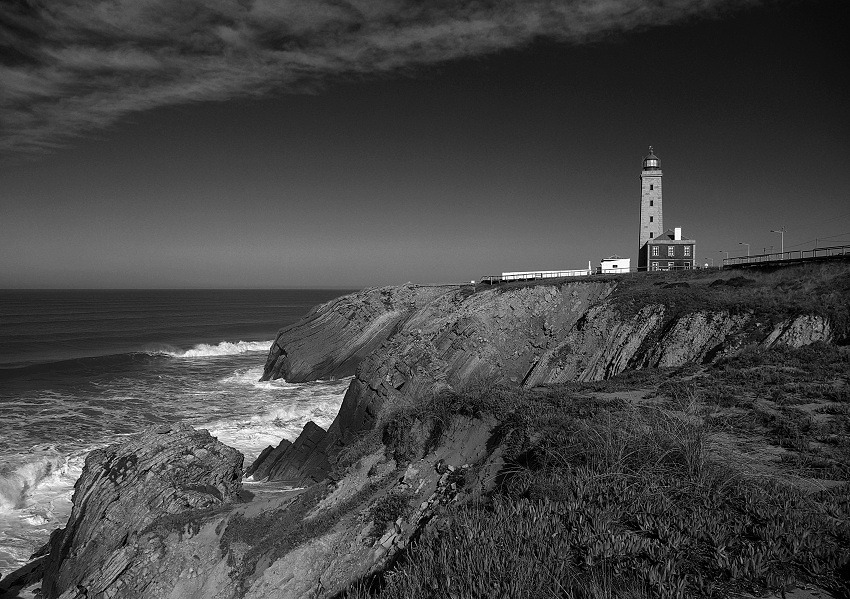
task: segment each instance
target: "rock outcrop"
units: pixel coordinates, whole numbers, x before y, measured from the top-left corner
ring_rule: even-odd
[[[67,525],[50,536],[50,552],[45,562],[43,589],[47,597],[84,596],[89,597],[136,596],[152,582],[151,560],[141,558],[148,548],[148,540],[142,540],[145,531],[167,517],[185,516],[236,501],[241,489],[243,455],[210,436],[208,432],[183,425],[162,425],[135,436],[126,443],[92,451],[87,457],[83,472],[75,487],[72,512]]]
[[[371,288],[341,297],[316,307],[297,323],[281,329],[271,347],[264,370],[263,380],[283,378],[290,382],[301,382],[325,378],[352,376],[359,362],[379,346],[414,312],[436,297],[457,292],[460,286],[421,286],[408,284],[400,287]]]
[[[650,303],[630,312],[616,296],[616,282],[577,282],[504,289],[488,289],[467,297],[457,294],[440,296],[414,313],[377,349],[363,359],[345,396],[340,413],[315,451],[331,456],[351,436],[374,425],[387,405],[404,406],[430,394],[447,390],[459,391],[483,381],[530,386],[574,381],[595,381],[614,376],[628,369],[652,367],[676,367],[689,363],[708,363],[730,354],[751,343],[801,345],[833,338],[828,321],[819,316],[805,315],[776,322],[777,311],[759,314],[757,310],[705,309],[681,303]],[[695,293],[692,287],[669,292]]]
[[[321,481],[327,476],[330,470],[330,464],[325,454],[315,450],[323,442],[326,436],[326,431],[310,420],[304,427],[294,444],[284,439],[276,448],[269,447],[264,450],[246,472],[246,476],[253,476],[255,480],[277,481],[295,484],[312,483]]]
[[[781,322],[762,343],[766,346],[785,345],[792,347],[799,347],[821,341],[826,343],[833,341],[833,332],[829,322],[823,316],[807,314]]]

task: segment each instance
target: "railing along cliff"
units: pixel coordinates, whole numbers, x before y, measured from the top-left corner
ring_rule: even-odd
[[[796,250],[739,257],[725,258],[723,261],[723,267],[734,266],[740,266],[773,263],[821,260],[843,256],[850,256],[850,245],[842,245],[840,246],[821,247],[808,250]]]

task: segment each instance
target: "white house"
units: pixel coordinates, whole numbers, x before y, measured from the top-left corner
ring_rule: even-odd
[[[600,266],[597,272],[604,274],[613,274],[625,272],[626,273],[630,272],[630,258],[622,258],[617,255],[612,256],[601,260]]]

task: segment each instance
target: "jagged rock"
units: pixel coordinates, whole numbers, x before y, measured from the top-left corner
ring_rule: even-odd
[[[458,293],[460,286],[421,286],[408,284],[400,287],[371,288],[341,297],[316,307],[298,322],[280,330],[269,352],[262,380],[284,378],[290,382],[302,382],[316,379],[351,376],[362,359],[378,347],[414,312],[425,304],[442,295]]]
[[[520,384],[526,387],[570,381],[595,381],[610,377],[632,368],[680,366],[689,362],[707,363],[734,352],[745,343],[752,343],[754,313],[747,311],[732,313],[724,308],[691,310],[681,304],[672,310],[662,303],[647,303],[634,313],[623,309],[610,297],[617,283],[594,281],[583,281],[550,285],[488,290],[469,296],[440,296],[414,313],[382,345],[360,363],[338,414],[323,443],[323,452],[330,457],[351,435],[374,426],[387,405],[402,404],[445,390],[460,391],[480,381]],[[781,326],[767,342],[797,345],[833,338],[828,322],[818,317],[799,317]]]
[[[43,589],[47,597],[57,597],[66,591],[84,596],[136,596],[150,583],[136,567],[139,550],[136,540],[143,532],[163,517],[214,507],[236,500],[241,488],[243,456],[237,451],[220,443],[206,431],[179,424],[154,427],[119,444],[92,451],[87,457],[82,474],[75,486],[72,512],[65,528],[55,531],[50,540],[50,552],[46,559]]]
[[[245,472],[245,477],[250,477],[254,475],[258,467],[265,462],[272,452],[280,453],[286,450],[292,443],[286,439],[282,439],[279,445],[276,447],[270,445],[263,449],[259,455],[255,460],[248,468]]]
[[[562,332],[571,330],[589,309],[612,291],[614,284],[600,281],[514,288],[509,290],[491,289],[471,295],[454,294],[437,297],[416,312],[379,348],[362,361],[343,401],[339,414],[329,429],[325,444],[329,455],[356,433],[372,428],[387,402],[399,402],[447,390],[461,390],[480,381],[493,382],[524,379],[533,365]]]
[[[17,597],[20,590],[24,588],[35,584],[42,579],[44,571],[44,564],[46,557],[42,556],[9,573],[4,577],[0,576],[0,598],[10,597]]]
[[[721,352],[724,346],[728,346],[731,336],[742,330],[751,317],[750,313],[733,315],[726,311],[715,312],[699,311],[687,314],[680,318],[666,331],[647,357],[646,364],[655,367],[677,367],[689,362],[701,362],[714,357]]]
[[[833,341],[833,333],[829,321],[821,316],[809,314],[786,320],[778,325],[763,342],[763,346],[770,347],[776,345],[786,345],[792,347],[800,347],[820,341],[829,342]]]
[[[533,367],[526,378],[525,386],[530,387],[540,384],[551,384],[574,380],[598,380],[616,375],[625,370],[649,334],[659,326],[664,316],[664,307],[655,305],[645,307],[633,317],[624,319],[607,304],[590,307],[580,326],[565,332],[563,341],[554,345]]]
[[[330,469],[330,464],[325,453],[319,448],[328,433],[310,420],[305,426],[295,442],[291,443],[284,439],[278,447],[273,449],[270,447],[263,451],[257,459],[249,468],[246,474],[253,475],[255,479],[260,480],[280,481],[301,484],[305,482],[319,482],[326,477]]]

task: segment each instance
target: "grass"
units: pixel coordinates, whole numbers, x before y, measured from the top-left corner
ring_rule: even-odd
[[[617,286],[610,298],[613,305],[625,316],[635,316],[644,306],[656,304],[665,305],[664,321],[671,321],[686,314],[702,310],[727,311],[732,314],[753,313],[762,324],[771,327],[788,318],[802,314],[816,314],[828,319],[838,338],[848,338],[850,334],[850,271],[850,261],[742,270],[730,269],[706,271],[702,270],[656,273],[642,273],[638,275],[617,277]],[[751,332],[754,341],[762,337],[762,332],[754,328]]]
[[[697,373],[692,369],[630,375],[603,385],[605,391],[646,388],[648,383],[660,383],[658,395],[639,406],[614,398],[588,397],[601,388],[576,384],[526,391],[481,385],[462,394],[436,396],[388,419],[383,440],[391,447],[410,440],[405,433],[418,422],[435,422],[428,444],[437,443],[454,414],[494,414],[499,422],[496,442],[503,446],[506,463],[497,480],[496,490],[478,501],[452,505],[383,576],[353,585],[343,595],[348,598],[473,597],[645,598],[718,597],[783,591],[803,582],[816,583],[840,597],[850,597],[850,498],[847,411],[833,408],[849,372],[847,349],[818,345],[799,349],[747,350],[738,361],[731,359]],[[760,435],[786,452],[777,466],[808,477],[844,480],[844,484],[816,493],[783,482],[782,476],[750,477],[739,466],[712,453],[710,439],[720,429],[745,439]],[[832,406],[816,418],[791,400],[804,398]],[[417,448],[408,446],[401,454],[416,458]]]

